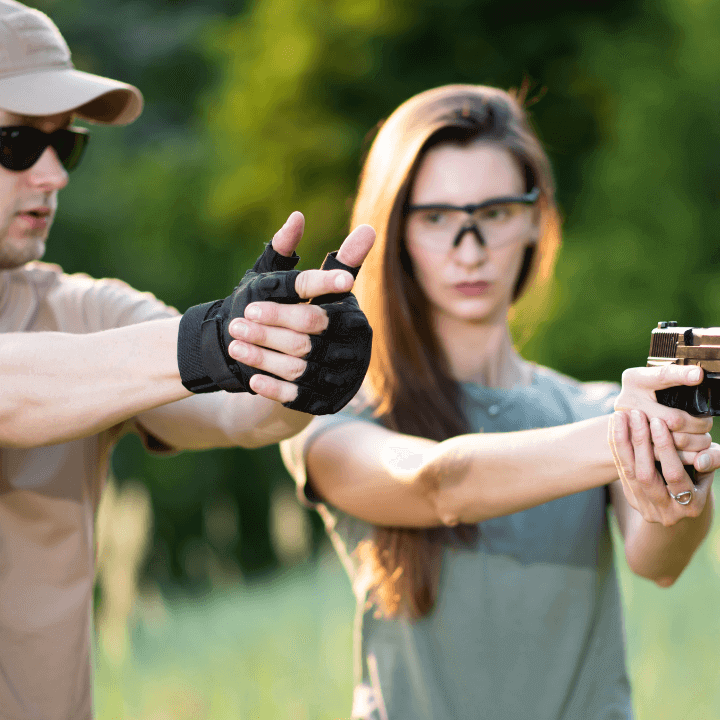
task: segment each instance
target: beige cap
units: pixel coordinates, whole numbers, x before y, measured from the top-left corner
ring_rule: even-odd
[[[139,116],[143,105],[142,93],[132,85],[76,70],[71,61],[70,50],[55,24],[43,13],[13,0],[0,0],[0,109],[21,115],[36,116],[52,115],[74,110],[78,116],[94,122],[117,125],[129,124]]]

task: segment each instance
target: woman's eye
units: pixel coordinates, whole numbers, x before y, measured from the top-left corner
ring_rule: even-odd
[[[425,214],[424,219],[425,223],[432,225],[437,225],[442,224],[445,219],[445,213],[441,211],[430,211]]]
[[[509,206],[500,205],[490,207],[484,210],[482,216],[483,219],[491,221],[501,221],[510,218],[512,214]]]

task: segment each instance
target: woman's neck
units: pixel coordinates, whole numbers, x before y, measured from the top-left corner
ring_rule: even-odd
[[[434,330],[447,359],[451,376],[456,380],[462,382],[472,382],[489,387],[506,388],[530,384],[532,377],[532,368],[514,349],[506,319],[491,323],[472,323],[443,315],[436,315],[433,319]]]

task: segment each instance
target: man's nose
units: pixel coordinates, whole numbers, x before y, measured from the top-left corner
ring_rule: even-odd
[[[52,146],[47,146],[37,161],[28,171],[28,178],[30,183],[37,188],[49,191],[54,191],[62,189],[67,185],[68,179],[68,173],[61,163],[55,150]]]

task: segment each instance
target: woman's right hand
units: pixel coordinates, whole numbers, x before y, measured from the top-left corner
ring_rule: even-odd
[[[695,386],[702,382],[703,370],[696,366],[666,365],[668,366],[633,368],[625,370],[622,376],[622,389],[615,402],[615,410],[629,412],[637,410],[645,414],[648,419],[657,418],[663,421],[672,434],[674,444],[678,451],[692,453],[693,457],[680,455],[684,464],[692,464],[695,454],[709,448],[711,441],[709,433],[712,427],[712,417],[694,417],[680,409],[668,407],[657,402],[655,391],[681,385]]]

